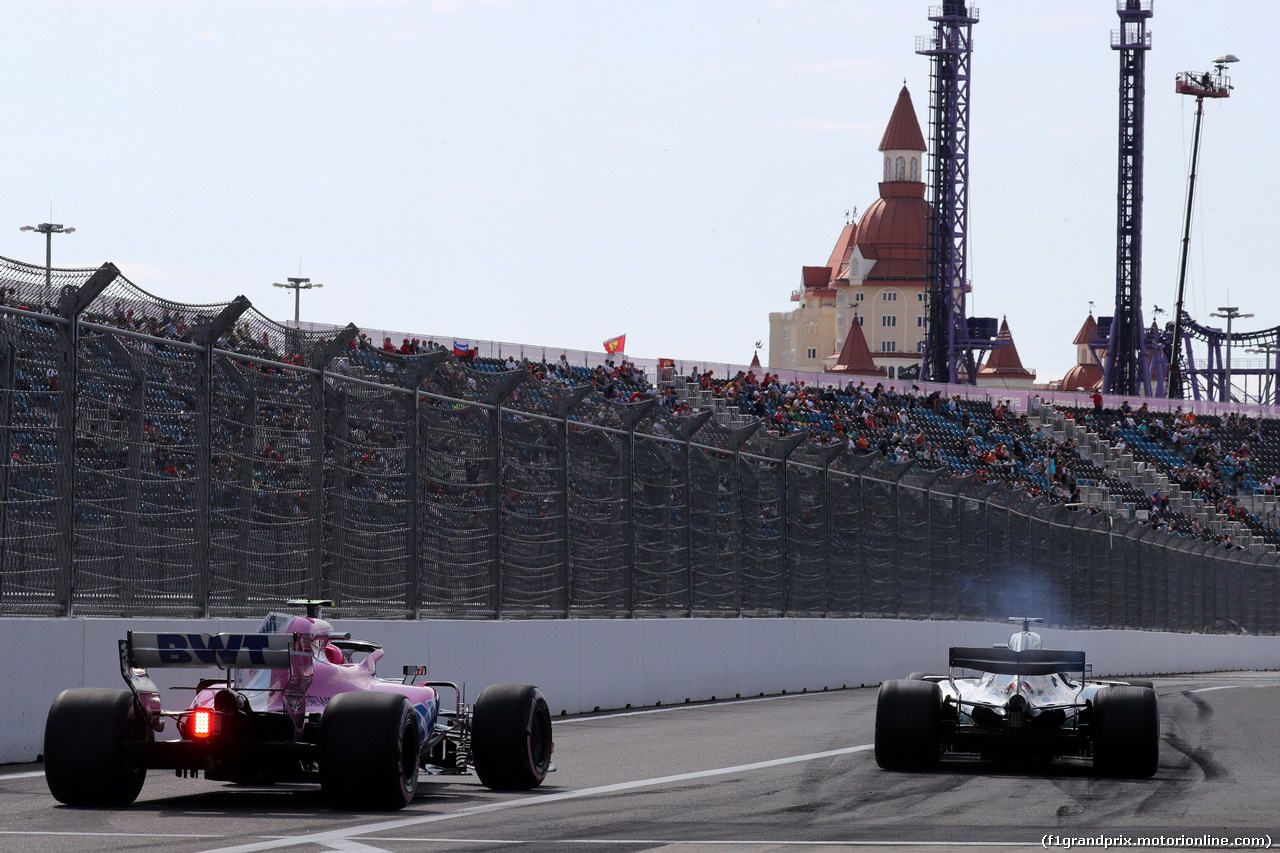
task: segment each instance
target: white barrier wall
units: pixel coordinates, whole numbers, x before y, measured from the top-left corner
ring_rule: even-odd
[[[460,683],[471,701],[487,684],[514,681],[537,684],[547,696],[553,715],[724,698],[874,685],[885,679],[904,677],[909,671],[945,671],[948,646],[1002,643],[1014,628],[1006,624],[902,621],[882,619],[681,619],[498,621],[334,621],[337,629],[387,646],[379,671],[385,677],[398,677],[403,665],[427,664],[430,678]],[[119,672],[117,641],[130,629],[150,631],[183,630],[207,633],[254,630],[260,620],[73,619],[0,619],[0,763],[31,762],[41,753],[44,722],[48,707],[60,689],[78,686],[125,686]],[[1045,647],[1083,649],[1097,676],[1280,668],[1280,637],[1223,636],[1125,631],[1068,631],[1044,629]],[[193,688],[202,670],[153,670],[153,679],[166,690],[165,708],[186,707]]]

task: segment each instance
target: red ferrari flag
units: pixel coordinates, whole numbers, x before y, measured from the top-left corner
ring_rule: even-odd
[[[606,353],[611,354],[623,353],[625,350],[625,342],[626,334],[606,340],[603,345]]]

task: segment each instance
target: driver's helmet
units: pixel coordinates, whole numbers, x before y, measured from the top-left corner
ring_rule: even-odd
[[[345,662],[345,657],[341,649],[331,643],[325,645],[323,652],[326,658],[330,663],[341,664]]]

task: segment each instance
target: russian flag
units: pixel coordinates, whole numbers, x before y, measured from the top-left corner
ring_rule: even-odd
[[[469,341],[455,339],[453,345],[453,352],[455,356],[461,357],[466,356],[469,352]]]

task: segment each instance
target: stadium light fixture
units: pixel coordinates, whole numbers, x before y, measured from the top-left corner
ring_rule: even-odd
[[[35,232],[44,234],[46,238],[46,289],[44,302],[49,303],[52,298],[51,265],[51,239],[53,234],[69,234],[75,232],[75,228],[53,223],[42,223],[36,226],[23,226],[19,229],[24,232]]]
[[[1224,387],[1224,400],[1232,403],[1231,370],[1232,322],[1237,319],[1253,318],[1254,314],[1240,313],[1236,306],[1219,306],[1217,312],[1210,313],[1211,317],[1226,319],[1226,350]]]
[[[1262,354],[1265,358],[1264,382],[1260,382],[1259,403],[1266,405],[1275,405],[1272,393],[1272,355],[1280,354],[1280,348],[1267,341],[1263,341],[1245,351],[1253,354]]]
[[[325,285],[318,283],[313,283],[309,278],[303,277],[289,277],[286,283],[273,283],[273,287],[288,289],[292,289],[295,293],[295,314],[294,321],[296,326],[299,322],[300,308],[300,291],[304,289],[322,288]]]

